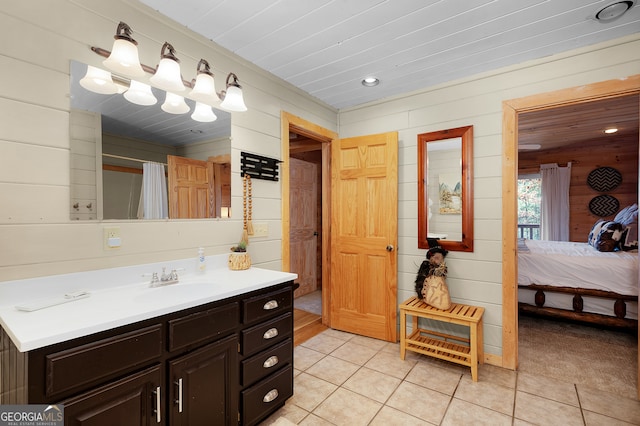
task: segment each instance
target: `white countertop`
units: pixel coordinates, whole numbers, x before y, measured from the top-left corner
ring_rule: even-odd
[[[189,308],[264,288],[298,278],[296,274],[252,267],[243,271],[230,271],[226,265],[227,255],[207,256],[207,270],[203,273],[196,272],[195,260],[188,259],[179,261],[100,270],[23,280],[0,282],[0,324],[10,337],[19,351],[23,352]],[[89,297],[29,312],[19,310],[15,307],[43,299],[64,297],[64,294],[84,289],[90,293]],[[173,268],[185,268],[179,274],[179,283],[150,289],[149,277],[141,278],[142,274],[157,272],[160,276],[162,266],[167,266],[167,273]]]

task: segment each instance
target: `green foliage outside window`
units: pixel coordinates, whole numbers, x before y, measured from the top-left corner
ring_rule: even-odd
[[[518,225],[540,225],[541,201],[541,180],[538,176],[534,178],[526,178],[518,179]],[[533,239],[540,239],[539,227],[535,229],[532,229],[532,233],[529,237]]]

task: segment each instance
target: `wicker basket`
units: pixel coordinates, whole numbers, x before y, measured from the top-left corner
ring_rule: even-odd
[[[229,269],[234,270],[243,270],[251,268],[251,259],[248,252],[242,252],[240,253],[233,253],[229,254],[228,263]]]

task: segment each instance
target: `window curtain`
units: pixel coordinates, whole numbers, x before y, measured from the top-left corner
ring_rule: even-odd
[[[164,165],[160,163],[147,162],[143,164],[143,178],[138,213],[138,219],[161,219],[168,218],[168,211],[167,188]]]
[[[543,240],[558,241],[569,241],[569,192],[571,172],[571,163],[568,163],[566,167],[560,167],[555,163],[551,164],[543,164],[540,166],[541,182],[541,237]]]

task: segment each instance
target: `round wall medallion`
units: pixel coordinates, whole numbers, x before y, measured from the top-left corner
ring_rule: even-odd
[[[593,189],[599,192],[607,192],[612,190],[619,186],[622,181],[622,176],[619,171],[611,167],[599,167],[590,172],[587,179],[588,185]]]
[[[614,197],[610,195],[598,195],[592,199],[589,203],[589,211],[596,216],[601,217],[605,217],[610,216],[616,213],[619,209],[619,201]]]

